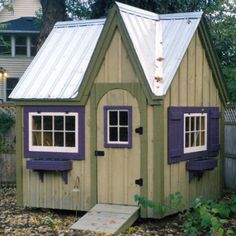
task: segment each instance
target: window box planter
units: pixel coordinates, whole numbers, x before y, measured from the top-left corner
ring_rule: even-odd
[[[204,171],[208,171],[213,170],[216,166],[217,168],[217,160],[215,159],[203,159],[201,160],[192,160],[187,162],[186,164],[186,168],[189,172],[189,181],[190,181],[195,177],[199,178],[197,179],[199,180],[202,176],[204,172]]]
[[[27,169],[31,169],[31,170],[39,172],[39,176],[41,181],[43,182],[44,178],[43,179],[44,173],[45,172],[61,172],[63,179],[66,185],[68,182],[68,177],[67,173],[72,169],[72,161],[70,160],[61,160],[63,159],[55,160],[37,159],[33,159],[35,160],[28,160],[26,164]]]

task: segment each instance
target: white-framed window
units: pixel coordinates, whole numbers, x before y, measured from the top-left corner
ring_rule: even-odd
[[[104,109],[104,146],[108,148],[131,148],[132,146],[132,107],[130,106],[105,106]]]
[[[78,144],[78,121],[79,117],[77,112],[39,112],[41,113],[33,112],[29,112],[29,151],[43,152],[72,152],[70,153],[78,152],[79,149]]]
[[[207,149],[207,113],[185,113],[184,116],[184,153],[189,153],[208,150]]]
[[[30,57],[35,56],[36,52],[36,46],[37,36],[36,34],[28,35],[20,35],[14,34],[16,35],[5,34],[7,35],[0,35],[0,56],[12,56],[10,57],[23,56]]]

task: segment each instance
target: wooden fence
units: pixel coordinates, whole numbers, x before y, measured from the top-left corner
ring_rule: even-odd
[[[225,111],[225,159],[224,172],[225,188],[228,189],[236,191],[236,107],[227,107]]]
[[[7,133],[3,135],[2,133],[0,136],[0,185],[9,185],[15,184],[16,180],[16,165],[15,144],[15,127],[13,126]],[[12,104],[0,104],[0,112],[3,112],[8,114],[12,116],[15,116],[15,106]]]

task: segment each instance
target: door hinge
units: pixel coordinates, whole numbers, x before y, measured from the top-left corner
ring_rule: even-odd
[[[143,127],[138,127],[140,128],[136,128],[135,131],[137,133],[141,135],[143,134]]]
[[[102,151],[95,150],[95,156],[104,156],[106,154],[104,153],[106,152]]]
[[[143,186],[143,179],[141,177],[140,179],[136,179],[135,182],[136,185]]]

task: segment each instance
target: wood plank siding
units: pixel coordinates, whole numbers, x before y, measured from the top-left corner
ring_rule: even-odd
[[[3,22],[15,19],[22,17],[33,16],[35,16],[35,12],[39,10],[41,7],[40,1],[38,0],[13,0],[12,2],[13,10],[11,11],[7,11],[9,10],[5,9],[1,12],[0,13],[0,22]]]
[[[164,177],[164,195],[166,199],[170,194],[178,191],[183,194],[186,204],[195,197],[214,198],[218,197],[220,194],[220,167],[218,167],[213,171],[206,171],[203,175],[202,179],[199,181],[195,179],[189,183],[189,178],[188,171],[186,171],[186,161],[182,161],[178,163],[169,165],[167,162],[167,146],[168,140],[167,133],[167,110],[169,106],[215,106],[222,107],[217,89],[214,82],[211,69],[206,58],[205,51],[201,43],[198,33],[195,34],[183,59],[169,90],[166,95],[164,101]]]
[[[91,116],[90,101],[89,99],[87,105],[85,109],[85,124],[86,128],[85,137],[85,161],[73,161],[72,171],[68,172],[68,184],[65,184],[60,173],[51,172],[44,174],[44,182],[40,181],[38,173],[31,170],[26,169],[26,163],[27,159],[25,158],[22,159],[23,177],[23,205],[28,206],[59,209],[78,210],[87,210],[91,208],[91,197],[93,197],[90,191],[92,190],[91,183],[91,159],[92,151],[90,147],[90,136]],[[79,179],[79,192],[74,192],[72,191],[74,187],[77,176]],[[21,156],[24,156],[23,152]]]

